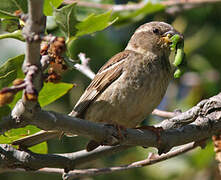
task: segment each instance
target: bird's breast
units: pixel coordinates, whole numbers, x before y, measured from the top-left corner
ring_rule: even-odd
[[[149,62],[148,59],[137,59],[137,63],[128,63],[123,72],[121,76],[108,87],[105,90],[89,107],[85,114],[85,119],[92,121],[98,122],[102,122],[112,124],[116,124],[121,125],[125,127],[135,127],[144,120],[145,117],[152,112],[153,109],[159,104],[163,97],[166,91],[170,78],[170,72],[162,68],[160,61]]]

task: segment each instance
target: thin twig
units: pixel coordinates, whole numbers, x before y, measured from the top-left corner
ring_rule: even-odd
[[[97,175],[113,173],[114,172],[127,170],[131,169],[138,168],[150,165],[155,164],[162,161],[166,160],[184,153],[193,149],[198,146],[197,143],[192,143],[194,142],[187,144],[175,150],[173,150],[165,154],[160,155],[154,155],[152,154],[145,160],[138,161],[130,164],[114,167],[95,169],[94,169],[74,170],[64,174],[64,176],[63,176],[65,180],[69,180],[77,177],[88,176],[93,176]]]
[[[177,113],[165,111],[157,109],[153,109],[155,110],[152,112],[152,115],[154,115],[165,118],[171,118],[175,116],[176,114]]]
[[[68,180],[79,177],[88,176],[94,176],[103,174],[107,174],[119,171],[123,171],[132,169],[137,168],[144,167],[150,165],[155,164],[162,161],[175,157],[191,150],[197,147],[199,145],[198,144],[193,142],[188,144],[187,144],[180,147],[165,154],[160,155],[150,153],[147,159],[135,162],[130,164],[113,167],[103,168],[83,169],[76,169],[67,173],[65,173],[64,172],[62,169],[54,168],[43,168],[38,170],[38,172],[47,173],[53,173],[64,174],[63,177],[63,179]]]
[[[116,5],[108,4],[102,4],[91,2],[76,0],[64,0],[64,3],[67,4],[71,4],[77,2],[78,5],[83,7],[87,7],[96,8],[107,10],[111,10],[114,12],[127,11],[132,10],[136,10],[142,8],[142,7],[147,4],[143,2],[131,4]],[[166,6],[170,6],[187,5],[201,5],[215,3],[221,2],[221,0],[189,0],[187,1],[183,0],[166,0],[168,1],[164,1],[158,2],[161,4]]]
[[[74,178],[86,176],[94,176],[103,174],[107,174],[119,171],[129,170],[131,169],[138,168],[158,163],[159,162],[175,157],[191,150],[195,148],[200,145],[197,143],[192,142],[190,143],[182,146],[165,154],[160,155],[150,153],[147,159],[139,161],[129,164],[120,166],[105,168],[82,169],[76,169],[67,173],[64,173],[64,170],[59,168],[42,168],[35,171],[34,172],[35,173],[45,173],[49,174],[53,173],[58,174],[63,174],[63,179],[69,180]],[[19,171],[28,172],[23,169],[24,168],[9,169],[5,168],[0,170],[0,172],[14,172]],[[91,158],[93,158],[97,157],[92,154]],[[115,150],[121,150],[119,145],[119,148]],[[106,147],[104,147],[104,151],[106,149],[109,151]],[[28,159],[33,159],[34,161],[34,158],[30,158]],[[27,171],[29,172],[33,172],[34,171]],[[105,152],[103,155],[107,154]],[[110,153],[113,154],[114,152]],[[85,159],[87,159],[86,156]]]
[[[78,63],[74,65],[75,68],[82,73],[91,79],[93,79],[95,75],[95,74],[91,69],[89,65],[90,58],[86,58],[86,55],[83,53],[79,53],[78,56],[81,62],[81,64]]]
[[[126,149],[130,148],[130,146],[108,146],[100,147],[93,151],[89,152],[85,151],[87,150],[82,150],[77,152],[60,154],[40,154],[34,153],[28,150],[24,151],[15,149],[10,145],[4,144],[0,144],[0,168],[1,168],[5,169],[10,168],[14,169],[19,168],[27,170],[35,170],[47,167],[48,168],[63,168],[67,170],[71,170],[82,164],[86,164],[91,161],[105,156],[120,152]]]

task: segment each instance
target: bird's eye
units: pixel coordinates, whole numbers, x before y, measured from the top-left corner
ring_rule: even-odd
[[[155,28],[153,30],[154,35],[155,34],[159,34],[159,29]]]

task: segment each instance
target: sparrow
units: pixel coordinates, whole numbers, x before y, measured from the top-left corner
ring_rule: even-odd
[[[170,25],[164,22],[153,21],[142,25],[135,31],[124,50],[114,56],[104,65],[99,70],[92,81],[78,101],[72,111],[69,115],[90,121],[115,125],[124,127],[125,128],[135,128],[158,106],[164,96],[169,83],[173,76],[174,69],[170,63],[169,58],[171,51],[170,46],[171,42],[167,38],[179,33],[183,40],[183,36]],[[42,131],[37,136],[41,137],[35,141],[40,142],[58,135],[55,131]],[[28,138],[27,137],[12,143],[15,144],[25,145],[25,143]],[[37,139],[35,135],[31,135],[33,137]],[[33,143],[33,139],[29,141]]]

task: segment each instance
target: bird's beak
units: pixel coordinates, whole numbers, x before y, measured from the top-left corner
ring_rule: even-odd
[[[163,34],[163,38],[164,37],[168,36],[171,37],[176,34],[180,36],[181,39],[184,39],[183,35],[177,31],[175,30],[169,30],[171,31],[167,31],[167,32]]]
[[[163,41],[167,44],[168,44],[172,43],[171,38],[172,36],[176,35],[176,34],[180,36],[180,40],[178,41],[182,42],[184,40],[184,36],[182,34],[175,30],[171,30],[169,31],[168,31],[162,35]]]

